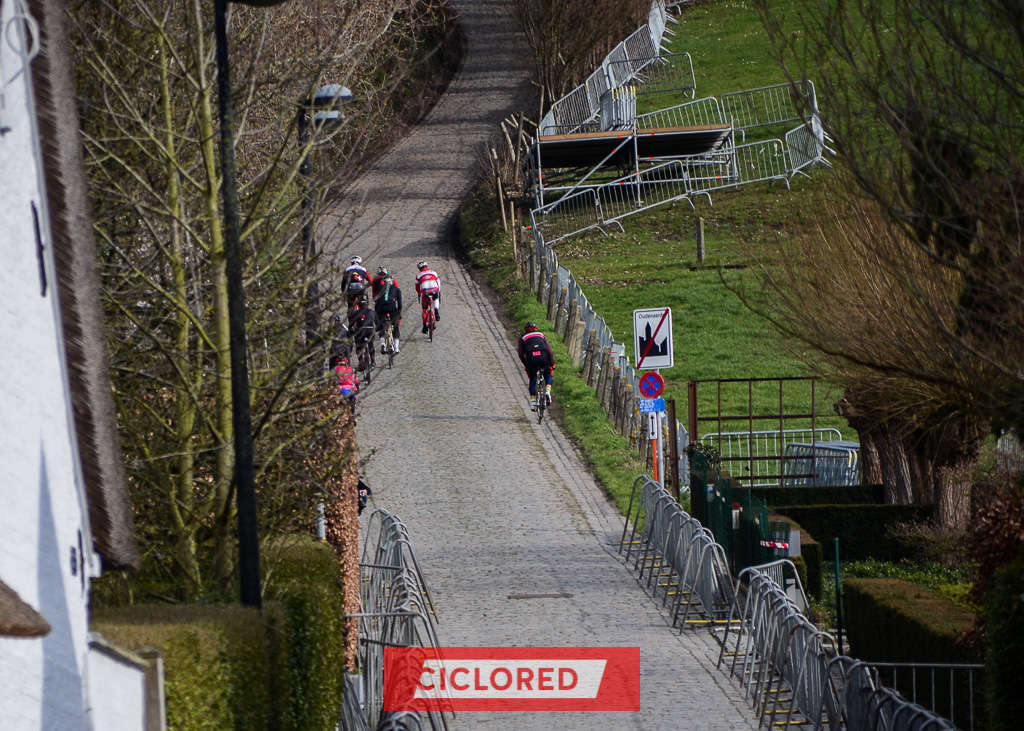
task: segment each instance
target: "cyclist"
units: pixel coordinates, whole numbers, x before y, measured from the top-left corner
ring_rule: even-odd
[[[529,391],[531,398],[531,411],[537,411],[537,373],[538,367],[544,371],[546,386],[544,396],[549,405],[551,401],[551,390],[553,381],[554,363],[553,354],[546,338],[538,329],[534,322],[528,322],[524,327],[524,335],[519,339],[518,355],[530,378]]]
[[[372,295],[375,300],[379,299],[380,293],[384,289],[385,280],[390,276],[394,281],[394,278],[384,266],[378,267],[376,276],[373,279],[371,283],[372,291]]]
[[[375,345],[374,340],[377,327],[377,318],[374,310],[357,301],[354,305],[354,309],[349,318],[349,330],[352,335],[353,343],[358,354],[359,347],[365,343],[369,345],[368,350],[370,360],[369,367],[373,368],[375,364]]]
[[[353,256],[350,261],[350,266],[345,269],[342,278],[342,289],[351,310],[353,304],[358,300],[370,283],[370,277],[367,269],[363,266],[361,257],[357,256]]]
[[[420,299],[422,310],[423,323],[422,334],[428,333],[427,316],[427,308],[433,304],[436,322],[440,320],[439,307],[440,293],[440,281],[437,273],[430,269],[426,261],[421,261],[417,264],[419,271],[415,279],[415,289]]]
[[[376,300],[375,307],[378,323],[378,330],[382,337],[381,348],[382,355],[386,352],[386,346],[382,339],[389,318],[392,324],[394,337],[394,350],[397,355],[400,351],[400,327],[402,304],[402,297],[401,290],[395,282],[394,278],[389,275],[384,278],[379,292],[375,294]]]
[[[334,371],[338,380],[339,391],[342,397],[346,399],[354,409],[356,398],[359,389],[358,380],[358,376],[350,365],[348,356],[342,356],[337,359]]]

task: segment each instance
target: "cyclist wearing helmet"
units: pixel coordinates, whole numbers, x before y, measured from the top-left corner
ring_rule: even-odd
[[[386,352],[386,346],[383,337],[388,319],[392,322],[393,329],[395,354],[399,353],[400,335],[400,325],[402,305],[402,293],[392,276],[388,275],[383,280],[379,292],[375,292],[376,301],[375,306],[379,332],[381,336],[381,350],[382,354]]]
[[[536,411],[537,405],[537,372],[538,368],[542,369],[545,377],[546,387],[544,395],[549,405],[551,401],[551,391],[553,380],[554,363],[553,354],[546,338],[543,333],[539,332],[535,323],[529,321],[524,328],[524,335],[519,339],[518,352],[519,359],[523,364],[530,379],[529,386],[529,391],[531,398],[531,411]]]
[[[338,358],[334,367],[334,371],[338,381],[339,392],[343,399],[347,400],[352,408],[354,413],[356,398],[359,388],[357,375],[350,364],[348,356],[342,356]]]
[[[361,257],[357,256],[353,256],[349,266],[345,270],[342,277],[342,289],[350,308],[359,298],[370,283],[370,277],[367,269],[363,266]]]
[[[428,331],[427,320],[427,308],[433,305],[436,321],[440,320],[439,306],[440,294],[440,281],[437,273],[430,269],[426,261],[421,261],[417,264],[419,271],[415,279],[415,289],[420,299],[423,321],[422,333],[426,335]]]
[[[382,266],[377,268],[377,273],[371,282],[372,288],[372,295],[375,300],[379,300],[380,294],[384,287],[385,280],[390,277],[394,280],[393,276],[389,274],[388,270]]]

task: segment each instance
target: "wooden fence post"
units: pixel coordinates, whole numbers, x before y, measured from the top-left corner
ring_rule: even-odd
[[[597,362],[599,351],[599,345],[596,333],[596,330],[591,330],[591,337],[587,346],[585,366],[585,379],[589,387],[594,388],[596,385]]]
[[[542,255],[539,264],[540,264],[537,291],[538,301],[542,304],[546,304],[547,296],[547,288],[549,283],[547,275],[547,257]]]
[[[584,362],[582,345],[585,328],[585,322],[572,314],[572,310],[570,310],[569,335],[567,346],[574,366],[578,367]],[[577,300],[573,300],[574,305]]]
[[[547,314],[547,320],[554,322],[556,309],[558,300],[558,277],[557,270],[549,274],[549,283],[547,291],[547,298],[546,302]]]
[[[566,332],[565,325],[567,321],[565,314],[566,299],[568,295],[567,288],[563,287],[560,291],[554,321],[554,325],[555,331],[564,341]]]

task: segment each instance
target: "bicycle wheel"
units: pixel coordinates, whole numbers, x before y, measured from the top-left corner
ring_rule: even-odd
[[[432,305],[428,309],[428,337],[430,342],[432,342],[435,328],[436,315]]]
[[[393,367],[393,362],[395,351],[394,333],[393,326],[389,318],[385,333],[385,348],[388,358],[388,365],[389,369]]]
[[[544,368],[540,368],[536,371],[535,382],[537,397],[537,407],[538,423],[542,422],[547,404],[544,372]]]
[[[361,347],[363,350],[363,355],[365,367],[365,381],[367,386],[370,385],[372,378],[372,360],[373,354],[371,341],[367,340]]]

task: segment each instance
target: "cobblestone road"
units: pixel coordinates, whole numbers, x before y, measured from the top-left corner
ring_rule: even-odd
[[[350,198],[366,200],[367,210],[343,242],[332,244],[346,256],[359,253],[373,270],[382,263],[396,273],[410,303],[395,369],[380,369],[361,402],[358,437],[363,454],[377,450],[365,473],[374,491],[372,504],[398,515],[407,525],[437,609],[439,637],[444,645],[583,645],[640,646],[642,655],[642,711],[634,714],[561,713],[557,714],[459,713],[453,728],[524,729],[708,729],[756,729],[754,717],[735,684],[713,666],[718,649],[703,633],[678,635],[615,554],[622,522],[557,429],[529,418],[525,379],[498,317],[451,251],[448,238],[459,203],[469,191],[481,145],[528,90],[524,51],[508,19],[489,10],[487,0],[459,0],[468,44],[465,66],[427,120],[362,178]],[[425,257],[443,278],[442,318],[434,343],[419,334],[411,283],[417,260]],[[564,598],[515,599],[524,594],[561,594]]]

